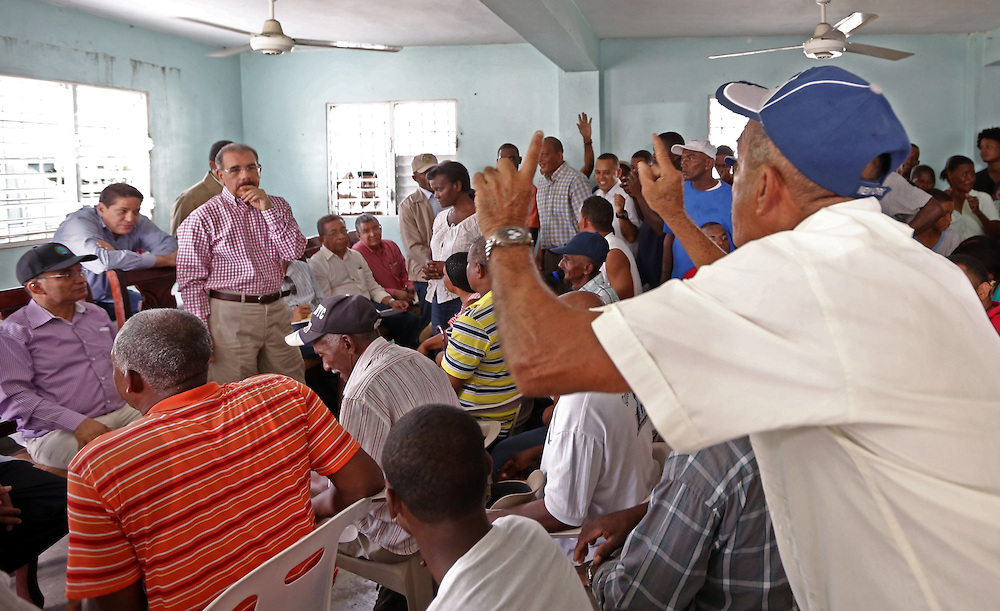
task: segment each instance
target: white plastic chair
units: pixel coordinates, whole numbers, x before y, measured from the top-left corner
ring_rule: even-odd
[[[371,500],[366,497],[349,506],[289,547],[261,565],[225,590],[204,611],[231,611],[237,608],[259,611],[285,611],[289,609],[307,609],[319,611],[329,611],[337,548],[341,533],[347,526],[355,524],[367,514]],[[289,583],[289,577],[298,573],[298,569],[317,554],[322,555]],[[256,598],[254,606],[243,606],[252,598]]]
[[[383,563],[339,553],[337,557],[337,566],[363,578],[370,580],[406,597],[408,611],[423,611],[430,605],[434,596],[432,576],[426,566],[421,565],[423,559],[419,551],[399,563]]]
[[[539,469],[533,470],[525,481],[529,489],[524,492],[520,492],[506,495],[496,500],[489,508],[495,510],[502,509],[506,509],[527,503],[535,499],[538,493],[544,486],[546,479],[545,473]]]
[[[495,441],[500,434],[502,426],[500,422],[496,420],[480,420],[478,421],[484,436],[484,447],[487,447]]]

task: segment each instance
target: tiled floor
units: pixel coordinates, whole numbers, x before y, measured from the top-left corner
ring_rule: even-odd
[[[64,538],[40,556],[39,567],[39,583],[44,595],[46,603],[44,609],[48,611],[66,611],[65,588],[65,570],[68,538]],[[336,582],[331,593],[332,610],[340,611],[368,611],[374,606],[376,595],[374,583],[346,571],[338,571]],[[13,588],[13,578],[10,578],[10,587]]]

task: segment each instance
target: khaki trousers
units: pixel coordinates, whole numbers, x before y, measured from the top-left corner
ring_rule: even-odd
[[[77,440],[73,432],[59,430],[50,432],[40,437],[24,440],[27,452],[34,462],[46,466],[64,470],[68,470],[69,464],[80,448]],[[116,410],[93,418],[113,431],[119,429],[141,418],[141,413],[133,407],[126,405]]]
[[[283,298],[269,304],[239,303],[212,298],[210,304],[209,328],[213,343],[213,361],[209,367],[209,379],[221,384],[237,381],[262,373],[275,373],[287,376],[305,384],[303,360],[299,349],[285,344],[284,337],[291,332],[291,309]]]

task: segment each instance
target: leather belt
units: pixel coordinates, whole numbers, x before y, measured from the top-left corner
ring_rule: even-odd
[[[209,297],[221,300],[241,303],[268,304],[272,303],[290,294],[289,290],[261,295],[253,295],[223,292],[214,290],[209,290]]]

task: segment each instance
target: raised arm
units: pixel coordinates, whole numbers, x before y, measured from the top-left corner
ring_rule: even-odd
[[[726,254],[697,226],[684,209],[683,192],[683,183],[681,173],[670,163],[666,148],[658,137],[654,134],[653,141],[655,153],[655,162],[651,167],[643,162],[639,162],[639,174],[642,186],[642,192],[648,204],[664,221],[674,234],[697,267],[710,264]],[[664,265],[667,263],[668,242],[665,238],[664,249]],[[670,270],[664,266],[663,275],[669,280]]]
[[[590,324],[599,314],[586,310],[573,309],[559,302],[544,284],[533,262],[531,246],[493,247],[490,258],[490,270],[499,328],[505,356],[519,390],[527,396],[541,396],[588,390],[623,393],[628,387],[599,342]],[[543,137],[542,132],[535,132],[519,172],[508,159],[498,160],[498,168],[488,167],[474,176],[478,220],[483,236],[489,239],[500,227],[523,227],[532,196],[532,182]]]
[[[582,174],[589,178],[593,172],[595,164],[595,156],[592,138],[592,119],[588,117],[586,113],[580,113],[578,116],[578,122],[577,126],[583,140],[584,152],[584,165],[580,170]]]

